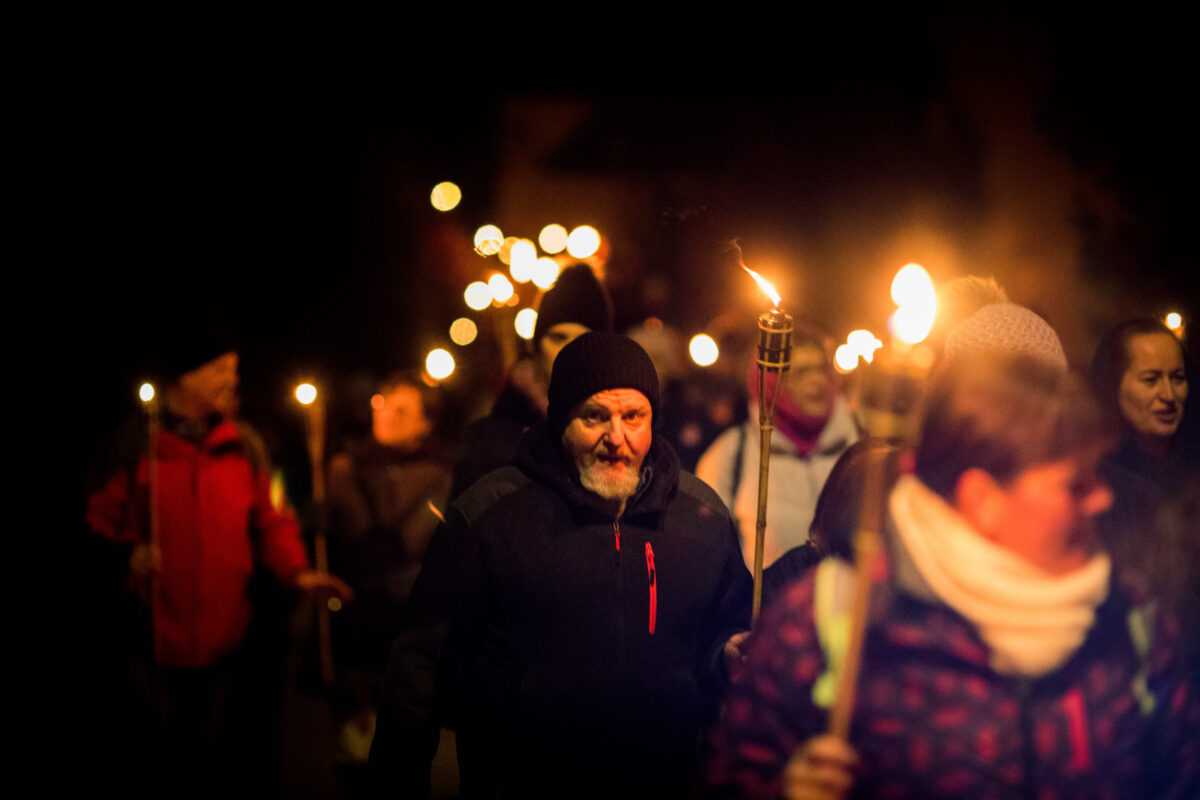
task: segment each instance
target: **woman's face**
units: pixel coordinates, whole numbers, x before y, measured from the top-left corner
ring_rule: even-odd
[[[1150,333],[1130,336],[1126,344],[1130,363],[1122,377],[1118,391],[1119,408],[1126,422],[1140,435],[1166,438],[1173,436],[1182,422],[1188,387],[1181,349],[1178,343],[1170,334]]]
[[[803,414],[813,417],[826,417],[831,411],[833,399],[832,380],[824,351],[818,346],[811,344],[801,344],[793,349],[791,366],[785,385],[789,397]]]

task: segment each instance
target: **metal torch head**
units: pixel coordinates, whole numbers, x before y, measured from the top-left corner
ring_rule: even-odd
[[[758,352],[757,363],[767,371],[784,372],[790,368],[793,332],[794,328],[792,316],[777,308],[775,308],[758,316]]]

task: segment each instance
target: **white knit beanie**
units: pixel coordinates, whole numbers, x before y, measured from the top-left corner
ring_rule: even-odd
[[[1047,322],[1029,309],[1012,303],[985,305],[950,331],[945,343],[945,356],[947,360],[973,356],[988,352],[1028,355],[1065,370],[1068,366],[1066,355],[1058,336]]]

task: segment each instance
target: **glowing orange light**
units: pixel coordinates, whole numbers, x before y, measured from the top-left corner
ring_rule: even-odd
[[[431,193],[431,202],[434,208],[440,211],[445,212],[452,210],[458,205],[462,198],[462,194],[460,188],[452,182],[446,181],[438,184],[434,187]]]
[[[595,254],[600,249],[601,237],[598,231],[593,226],[583,225],[575,228],[569,233],[566,247],[569,254],[576,259],[586,259]]]
[[[527,283],[532,277],[538,256],[536,247],[533,242],[527,239],[521,239],[514,243],[509,253],[510,272],[515,280],[519,283]]]
[[[464,299],[469,308],[476,310],[482,310],[488,307],[492,302],[493,298],[491,289],[489,285],[480,281],[475,281],[468,285],[464,293]]]
[[[1177,312],[1171,312],[1166,315],[1164,322],[1166,326],[1173,331],[1177,331],[1182,327],[1183,321],[1182,315]]]
[[[453,373],[456,365],[453,356],[446,350],[442,348],[436,348],[428,353],[425,362],[426,372],[435,380],[443,380]]]
[[[537,318],[537,312],[531,308],[524,308],[519,311],[516,316],[514,322],[514,326],[517,333],[522,339],[528,340],[532,339],[535,331]]]
[[[298,385],[295,389],[294,394],[297,401],[301,404],[306,406],[311,405],[316,401],[318,394],[316,387],[313,384],[305,382]]]
[[[494,255],[500,251],[504,239],[504,235],[499,227],[488,224],[480,227],[476,232],[474,238],[474,245],[476,250],[480,255],[487,256]]]
[[[689,343],[689,355],[696,364],[702,367],[709,367],[719,359],[719,348],[716,342],[710,335],[702,333],[693,336]]]
[[[561,252],[568,246],[568,231],[562,225],[556,224],[551,224],[544,227],[540,233],[538,238],[538,242],[544,252],[551,254],[556,254]]]
[[[899,307],[889,320],[889,327],[894,337],[907,344],[914,345],[924,340],[932,329],[936,317],[937,305],[936,291],[928,273],[920,264],[910,263],[899,270],[892,282],[891,293],[893,300]]]
[[[455,320],[451,325],[449,331],[451,340],[457,345],[464,346],[471,344],[476,339],[478,332],[477,325],[469,318],[462,317]]]
[[[153,401],[156,395],[155,387],[150,382],[145,382],[139,387],[138,394],[140,400],[144,403],[149,403]]]
[[[836,349],[834,358],[835,366],[839,372],[844,374],[852,371],[857,367],[860,354],[854,350],[853,346],[846,344],[842,344]]]
[[[499,273],[495,273],[489,279],[487,284],[490,290],[495,303],[501,305],[508,301],[514,295],[514,288],[511,282],[503,275]]]
[[[874,352],[883,346],[883,342],[876,337],[870,331],[863,329],[857,329],[848,334],[846,344],[854,355],[862,358],[869,363],[873,362]]]
[[[774,306],[778,308],[781,302],[781,298],[773,285],[755,271],[742,264],[742,268],[755,280],[761,291],[769,297],[772,301]]]
[[[499,249],[498,256],[501,262],[507,265],[511,264],[511,254],[512,248],[521,240],[517,237],[513,236],[509,236],[504,239]]]
[[[560,273],[560,267],[557,261],[549,257],[542,257],[535,262],[532,278],[533,283],[539,288],[544,290],[552,287],[557,280]]]
[[[377,411],[382,410],[385,404],[385,397],[380,393],[376,393],[371,397],[370,404],[372,408]]]

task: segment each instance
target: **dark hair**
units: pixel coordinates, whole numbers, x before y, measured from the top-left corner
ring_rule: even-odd
[[[1139,335],[1162,334],[1169,337],[1178,344],[1190,382],[1191,370],[1183,343],[1160,320],[1144,317],[1125,321],[1112,328],[1103,336],[1098,344],[1090,365],[1089,374],[1091,385],[1103,409],[1124,427],[1128,426],[1120,412],[1118,398],[1120,384],[1131,360],[1128,345],[1130,339]]]
[[[915,472],[925,484],[947,499],[951,499],[960,476],[970,468],[982,468],[998,481],[1008,481],[1028,467],[1107,447],[1114,440],[1112,425],[1080,378],[1030,356],[998,356],[986,359],[955,360],[944,365],[931,381],[916,458]]]
[[[832,469],[818,497],[810,530],[810,539],[821,553],[853,560],[853,542],[855,531],[864,523],[871,524],[871,520],[864,520],[863,508],[874,506],[863,494],[867,491],[869,470],[882,471],[882,479],[877,486],[880,493],[879,504],[901,474],[901,450],[884,439],[870,438],[858,442],[843,452]]]
[[[436,427],[441,415],[443,404],[443,398],[442,393],[438,388],[429,386],[416,370],[400,370],[388,374],[378,385],[378,389],[381,393],[385,393],[401,386],[406,386],[414,388],[420,393],[423,414],[432,427]]]

